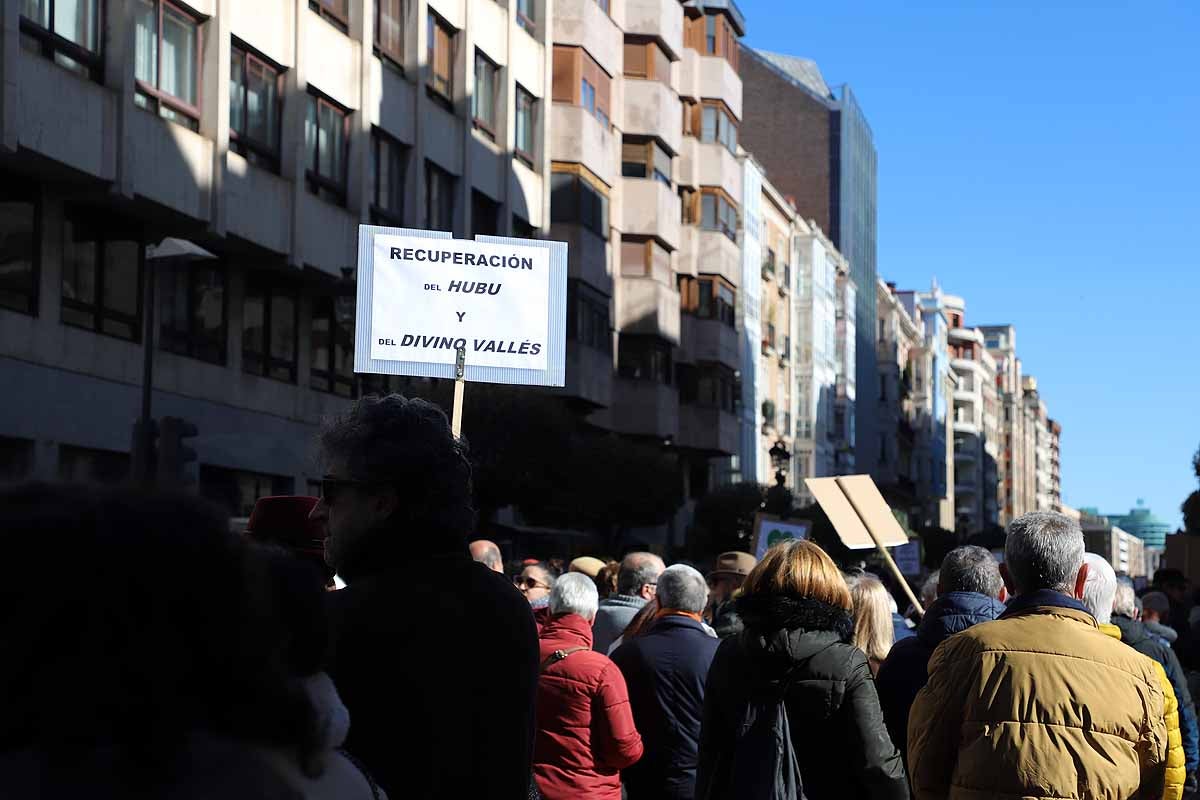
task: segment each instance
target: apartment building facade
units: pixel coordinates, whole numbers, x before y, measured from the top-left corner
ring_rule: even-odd
[[[836,374],[832,432],[835,454],[835,475],[857,474],[857,441],[858,371],[856,367],[859,362],[858,352],[857,313],[859,289],[851,273],[847,271],[837,273],[835,286]]]
[[[199,490],[241,515],[264,493],[312,492],[320,476],[310,454],[317,423],[363,391],[387,389],[391,379],[353,375],[353,279],[357,225],[366,222],[450,231],[456,235],[545,233],[549,227],[550,155],[547,138],[552,49],[544,2],[473,0],[191,0],[56,0],[5,4],[0,12],[0,203],[6,266],[0,302],[0,376],[22,390],[6,395],[0,415],[0,448],[30,476],[119,480],[129,475],[131,424],[139,412],[144,347],[153,351],[153,414],[180,416],[196,424]],[[187,240],[214,257],[183,263],[146,258],[166,236]],[[159,292],[148,300],[142,291],[147,270],[154,270]]]
[[[877,156],[869,123],[850,86],[830,87],[813,60],[743,47],[742,74],[745,83],[746,122],[744,144],[764,166],[775,185],[792,200],[802,217],[824,230],[849,263],[851,276],[857,288],[855,314],[857,365],[856,385],[862,396],[874,398],[878,391],[875,358],[876,305],[874,288],[877,277]],[[858,404],[855,423],[857,463],[866,471],[877,462],[876,403]]]
[[[912,519],[922,517],[917,489],[917,470],[925,457],[922,450],[924,441],[918,442],[918,430],[926,423],[921,406],[914,402],[913,391],[914,362],[920,358],[925,342],[923,319],[910,313],[893,285],[878,279],[876,286],[877,318],[878,335],[876,343],[879,387],[877,416],[880,441],[877,448],[878,464],[872,471],[882,492],[894,508],[902,509]]]
[[[797,503],[809,505],[814,500],[802,481],[803,477],[825,477],[839,474],[837,456],[841,431],[835,425],[839,373],[837,307],[839,276],[849,275],[849,266],[831,242],[813,222],[797,223],[796,244],[797,255],[795,299],[796,335],[796,388],[797,400],[796,433],[794,443]]]
[[[999,430],[997,412],[1000,404],[996,384],[996,362],[986,348],[982,331],[965,325],[965,304],[961,297],[946,295],[945,302],[949,318],[949,353],[957,381],[953,397],[954,407],[955,507],[958,527],[970,533],[978,532],[999,523],[998,482]]]
[[[774,471],[769,453],[773,446],[780,445],[794,455],[793,439],[797,414],[797,385],[793,342],[797,341],[797,328],[794,310],[794,283],[796,212],[769,182],[763,181],[761,206],[761,344],[756,376],[762,387],[761,430],[758,461],[765,468],[760,471],[759,482],[774,483]],[[788,464],[787,484],[794,492],[797,486],[797,470]]]

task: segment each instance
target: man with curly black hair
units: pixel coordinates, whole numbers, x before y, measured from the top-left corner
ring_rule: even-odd
[[[431,402],[392,395],[365,397],[323,429],[319,444],[326,469],[321,498],[311,515],[327,527],[326,558],[348,586],[330,595],[335,654],[329,671],[352,717],[346,750],[361,761],[392,798],[525,798],[529,787],[538,657],[537,635],[529,605],[503,576],[472,560],[466,544],[474,523],[470,464],[465,443],[454,437],[445,414]]]

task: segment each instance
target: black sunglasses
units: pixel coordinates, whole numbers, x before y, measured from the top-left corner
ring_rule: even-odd
[[[326,505],[332,507],[342,491],[347,488],[377,486],[378,482],[336,478],[331,476],[324,476],[321,481],[321,496]]]

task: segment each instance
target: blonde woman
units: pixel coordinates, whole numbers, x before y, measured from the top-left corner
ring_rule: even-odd
[[[767,795],[746,785],[747,781],[761,789],[777,785],[780,764],[764,751],[756,774],[754,759],[739,750],[739,740],[747,734],[745,723],[751,707],[758,713],[768,698],[781,698],[805,798],[812,800],[909,800],[908,785],[901,759],[888,735],[864,653],[852,644],[854,625],[850,592],[832,559],[817,545],[806,540],[790,540],[772,547],[747,577],[735,605],[745,629],[723,640],[712,662],[705,687],[696,797],[708,800],[736,800]]]
[[[883,583],[872,575],[865,574],[848,579],[853,608],[854,628],[852,643],[866,654],[871,673],[874,677],[894,644],[894,631],[891,609],[891,598]]]

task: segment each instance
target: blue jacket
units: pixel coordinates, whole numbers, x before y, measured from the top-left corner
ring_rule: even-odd
[[[897,642],[903,639],[911,637],[915,635],[914,630],[908,627],[906,620],[900,613],[893,613],[892,618],[894,633],[894,641]]]
[[[876,684],[885,722],[892,739],[902,756],[907,757],[907,729],[909,712],[916,695],[926,683],[928,662],[936,647],[951,636],[980,623],[996,619],[1006,609],[999,601],[977,593],[963,592],[950,592],[938,598],[927,610],[914,636],[897,641],[876,676]]]
[[[705,685],[710,665],[721,641],[705,631],[701,624],[686,616],[672,615],[659,618],[649,630],[620,646],[610,657],[620,670],[627,684],[635,725],[643,740],[644,752],[640,762],[623,771],[622,775],[630,800],[641,798],[691,800],[695,793]]]

